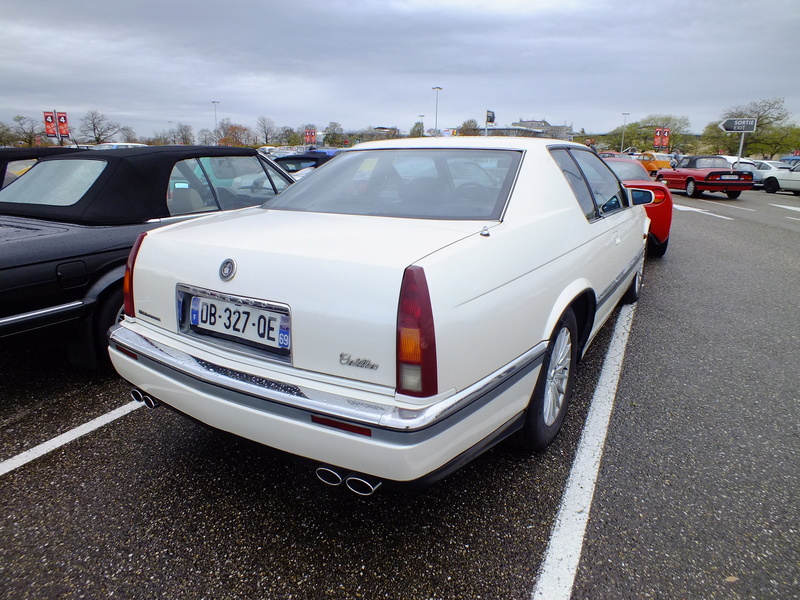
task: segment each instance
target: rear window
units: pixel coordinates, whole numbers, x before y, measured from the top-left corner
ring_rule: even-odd
[[[608,166],[612,169],[619,179],[623,181],[638,180],[649,180],[650,176],[644,167],[640,163],[631,161],[607,161]]]
[[[28,173],[18,179],[14,184],[0,190],[0,203],[31,204],[45,206],[70,206],[76,204],[98,178],[108,164],[102,160],[54,160],[40,162],[32,167]]]
[[[314,176],[294,185],[264,206],[271,209],[443,220],[500,220],[521,159],[519,151],[487,149],[393,149],[353,151],[346,152],[316,172]]]

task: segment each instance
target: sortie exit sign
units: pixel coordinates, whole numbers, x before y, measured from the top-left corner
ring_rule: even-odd
[[[720,123],[719,124],[719,128],[726,132],[749,133],[754,132],[756,128],[757,118],[734,118],[732,119],[728,119]]]

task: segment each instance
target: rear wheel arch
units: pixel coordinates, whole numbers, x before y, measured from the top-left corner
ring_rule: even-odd
[[[115,319],[118,313],[117,301],[121,299],[122,287],[122,279],[124,274],[125,264],[118,265],[107,271],[93,283],[84,298],[87,305],[91,305],[91,311],[83,317],[75,337],[69,344],[69,358],[73,366],[86,369],[91,369],[108,364],[105,333],[107,329],[106,324]]]
[[[596,298],[594,294],[591,290],[587,290],[574,299],[569,307],[572,311],[575,317],[577,328],[578,337],[577,341],[578,347],[578,362],[582,357],[583,351],[590,337],[592,329],[594,325],[596,309]]]
[[[582,357],[583,351],[590,337],[594,326],[597,303],[595,294],[587,281],[580,280],[567,287],[558,299],[547,321],[545,329],[542,333],[542,339],[548,339],[566,312],[571,310],[575,318],[577,329],[578,360]]]

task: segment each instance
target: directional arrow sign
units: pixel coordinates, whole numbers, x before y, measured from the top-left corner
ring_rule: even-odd
[[[755,132],[757,120],[756,118],[735,118],[733,119],[728,119],[720,123],[719,124],[719,128],[726,132],[747,133]]]

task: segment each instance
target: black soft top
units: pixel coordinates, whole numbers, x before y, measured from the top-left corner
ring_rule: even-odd
[[[184,159],[208,156],[214,157],[233,156],[258,156],[256,149],[207,146],[149,146],[145,147],[108,150],[88,150],[42,159],[37,165],[56,160],[90,160],[105,161],[108,165],[79,201],[69,206],[56,206],[22,203],[0,202],[0,214],[21,216],[83,224],[106,225],[137,223],[169,216],[166,204],[166,196],[171,172],[175,164]]]
[[[0,181],[2,181],[2,176],[5,172],[6,167],[8,163],[20,160],[35,159],[40,159],[56,155],[66,156],[75,152],[84,151],[84,149],[68,147],[50,146],[44,147],[5,148],[0,148]]]

